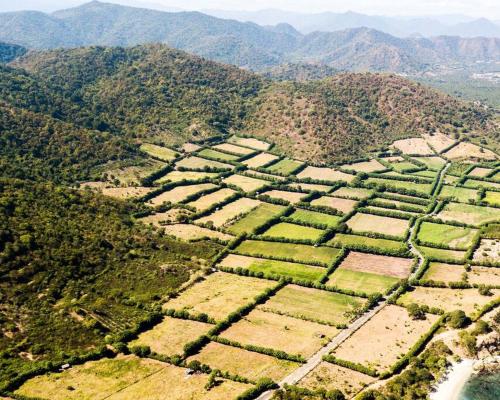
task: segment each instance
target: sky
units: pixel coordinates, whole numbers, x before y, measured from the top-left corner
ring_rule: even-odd
[[[214,9],[235,10],[255,10],[273,8],[301,12],[315,12],[330,11],[337,12],[354,11],[374,15],[409,15],[414,16],[452,14],[462,14],[474,17],[483,17],[500,20],[500,0],[349,0],[218,0],[108,0],[108,1],[122,4],[143,6],[149,8],[176,8],[192,10]],[[88,1],[82,0],[0,0],[0,11],[12,11],[26,9],[49,11],[71,7]]]

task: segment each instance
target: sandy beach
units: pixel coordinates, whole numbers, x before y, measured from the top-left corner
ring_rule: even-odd
[[[447,374],[444,381],[437,386],[437,390],[430,395],[430,400],[455,400],[457,399],[465,383],[473,372],[474,368],[475,360],[469,359],[465,359],[451,366]]]

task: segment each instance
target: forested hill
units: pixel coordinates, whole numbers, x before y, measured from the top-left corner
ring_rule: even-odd
[[[25,54],[27,50],[24,47],[17,45],[6,43],[0,42],[0,63],[7,63]]]
[[[88,179],[97,165],[116,160],[130,160],[141,156],[137,149],[140,141],[146,139],[177,146],[187,140],[234,132],[247,132],[266,137],[294,156],[321,164],[363,155],[369,146],[388,144],[400,137],[438,130],[459,134],[471,131],[483,132],[488,129],[488,112],[396,76],[371,74],[341,74],[329,79],[298,83],[272,81],[234,67],[218,64],[159,44],[124,48],[95,47],[29,53],[8,66],[0,67],[0,97],[1,165],[10,176],[39,178],[63,182]]]
[[[216,61],[228,63],[258,71],[290,62],[297,63],[319,62],[334,68],[355,71],[378,71],[416,73],[431,69],[437,65],[456,68],[474,65],[476,61],[497,61],[500,56],[500,39],[483,37],[465,38],[446,36],[427,38],[399,38],[374,29],[355,28],[329,32],[314,32],[304,35],[286,24],[270,27],[217,18],[198,12],[183,12],[173,13],[128,7],[93,1],[84,5],[50,14],[26,11],[0,14],[0,40],[40,49],[96,45],[115,46],[129,46],[148,43],[162,43],[203,56]]]

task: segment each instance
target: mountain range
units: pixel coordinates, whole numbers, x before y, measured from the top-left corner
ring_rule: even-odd
[[[411,74],[434,69],[438,67],[459,68],[475,65],[479,62],[494,62],[500,60],[500,38],[462,38],[455,36],[441,36],[430,38],[399,38],[383,32],[365,27],[329,32],[314,32],[304,35],[289,24],[280,24],[273,26],[261,26],[251,22],[243,22],[218,18],[198,12],[167,12],[121,6],[94,1],[81,6],[49,14],[30,11],[0,13],[0,41],[7,42],[38,49],[95,45],[116,46],[131,46],[139,44],[158,42],[217,61],[232,64],[257,71],[261,71],[286,63],[324,64],[337,69],[356,71],[385,71]]]

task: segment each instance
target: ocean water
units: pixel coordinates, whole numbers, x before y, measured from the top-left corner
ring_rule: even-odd
[[[500,371],[493,374],[481,375],[473,375],[466,383],[459,396],[459,400],[500,400]]]

